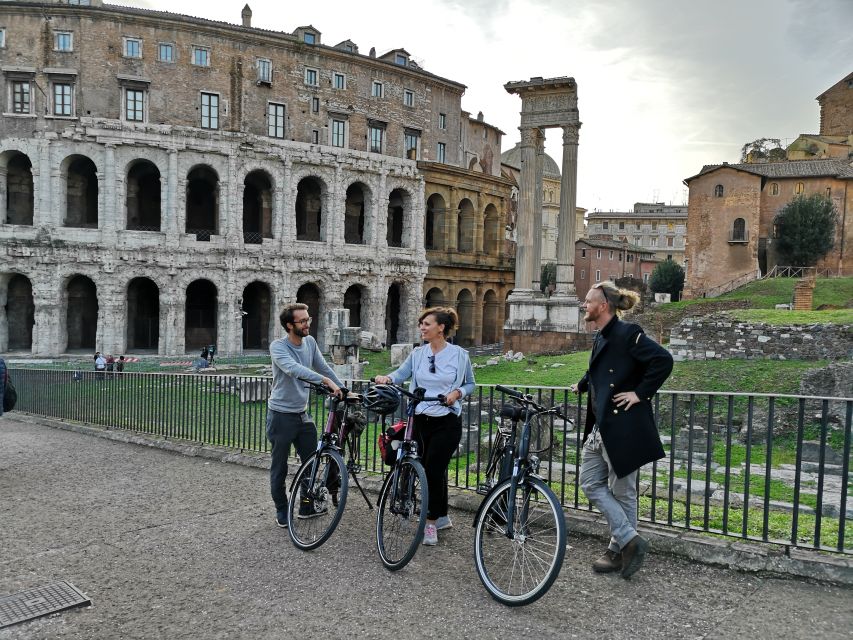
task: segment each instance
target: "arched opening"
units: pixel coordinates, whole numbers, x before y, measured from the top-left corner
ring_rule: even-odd
[[[34,324],[34,305],[31,282],[28,278],[20,274],[13,274],[8,283],[5,311],[8,330],[8,351],[30,351],[32,347],[32,336]]]
[[[472,346],[474,343],[474,335],[473,314],[474,308],[473,297],[470,291],[466,289],[462,289],[459,293],[456,300],[456,308],[459,319],[459,326],[456,331],[456,337],[455,342],[462,346]]]
[[[484,253],[490,256],[497,256],[500,252],[500,221],[497,208],[492,204],[488,204],[485,210],[483,240],[484,238],[484,245],[483,249]]]
[[[719,184],[717,184],[714,188],[714,196],[717,197],[723,197],[724,193],[724,189],[723,185]]]
[[[388,247],[403,247],[403,242],[405,212],[407,208],[409,196],[403,189],[394,189],[389,196],[389,200],[387,218],[387,230],[386,239]]]
[[[444,250],[445,245],[442,233],[446,211],[446,206],[445,201],[441,195],[436,193],[431,195],[427,200],[426,216],[425,223],[425,249]]]
[[[127,351],[158,351],[159,343],[159,288],[151,279],[143,277],[139,277],[131,280],[128,286],[127,295]]]
[[[469,253],[474,251],[474,208],[472,202],[466,198],[461,200],[457,214],[457,247],[459,252],[464,252]]]
[[[185,347],[188,354],[199,350],[203,347],[217,344],[217,326],[218,294],[216,286],[210,281],[202,279],[193,282],[187,287],[186,294],[185,327]]]
[[[153,163],[146,160],[139,160],[133,164],[128,172],[126,201],[127,215],[127,226],[128,230],[151,231],[161,231],[161,177],[159,169]]]
[[[198,241],[209,241],[211,236],[218,234],[218,203],[219,181],[217,173],[210,166],[202,165],[194,168],[188,173],[186,192],[186,233],[195,235]]]
[[[316,178],[307,177],[300,180],[297,187],[296,210],[296,224],[297,240],[314,241],[322,241],[322,186]]]
[[[385,341],[386,347],[399,343],[399,334],[402,296],[401,287],[398,283],[392,283],[388,290],[385,313],[385,323],[386,337]]]
[[[248,174],[244,181],[243,204],[243,238],[245,244],[261,244],[264,238],[272,238],[272,207],[273,197],[272,182],[267,172],[256,170]]]
[[[746,241],[746,233],[745,220],[742,218],[736,218],[733,223],[731,237],[732,241]]]
[[[349,310],[349,326],[354,327],[361,327],[362,317],[361,319],[362,296],[362,291],[361,287],[357,285],[353,285],[348,288],[344,295],[344,307]]]
[[[364,244],[365,238],[364,232],[365,228],[365,193],[366,189],[364,185],[360,183],[354,183],[348,187],[346,194],[345,211],[345,220],[344,237],[345,243],[352,244]]]
[[[69,280],[66,288],[67,296],[66,324],[67,340],[67,351],[78,350],[94,351],[96,345],[98,314],[99,309],[96,286],[90,278],[78,274]]]
[[[438,288],[432,288],[426,293],[424,305],[426,309],[437,306],[446,306],[446,302],[442,290]]]
[[[69,227],[92,228],[98,228],[98,183],[96,166],[92,160],[83,156],[72,156],[66,160],[67,165],[66,174],[66,207],[65,226]]]
[[[246,315],[242,315],[242,341],[243,349],[251,349],[268,350],[270,343],[270,322],[272,302],[272,296],[270,288],[267,284],[256,281],[246,286],[242,295],[242,312]]]
[[[316,339],[319,333],[320,327],[321,300],[319,288],[312,283],[306,283],[299,288],[297,292],[296,301],[307,305],[309,315],[313,320],[310,327],[310,334]]]
[[[13,152],[6,164],[6,211],[5,219],[8,224],[27,225],[33,225],[34,194],[33,188],[32,165],[28,157],[24,153]]]
[[[499,313],[500,305],[494,290],[490,290],[485,293],[483,304],[483,316],[482,339],[483,344],[493,344],[500,341],[501,327],[499,320]]]

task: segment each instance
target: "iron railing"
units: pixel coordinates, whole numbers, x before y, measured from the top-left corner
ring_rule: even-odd
[[[642,468],[638,476],[641,520],[679,528],[805,548],[853,554],[853,528],[850,469],[853,399],[809,396],[663,391],[653,399],[654,412],[667,457]],[[161,437],[259,452],[269,450],[265,434],[266,404],[272,379],[262,377],[204,374],[103,373],[29,369],[10,370],[18,392],[17,411],[64,420],[132,430]],[[448,472],[452,486],[473,490],[481,483],[504,399],[492,386],[480,386],[463,404],[463,439]],[[565,507],[592,510],[577,482],[581,462],[582,430],[550,418],[543,433],[552,447],[541,455],[540,474],[550,483]],[[569,407],[575,425],[583,425],[586,401],[564,388],[523,388],[545,405],[561,404]],[[383,423],[372,417],[361,443],[362,465],[367,471],[377,473],[384,469],[375,444]],[[326,411],[321,398],[312,397],[310,409],[318,426],[323,425]]]
[[[776,265],[760,279],[781,278],[805,278],[809,279],[838,277],[840,274],[834,270],[829,268],[804,267],[784,266]]]

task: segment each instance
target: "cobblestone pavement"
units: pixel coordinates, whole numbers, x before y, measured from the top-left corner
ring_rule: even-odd
[[[106,440],[23,421],[6,414],[0,422],[0,596],[67,579],[92,599],[93,607],[75,609],[0,630],[0,640],[30,638],[507,638],[515,635],[538,638],[823,638],[848,638],[853,624],[853,589],[746,574],[659,554],[651,555],[642,571],[628,582],[614,575],[595,575],[588,565],[602,552],[602,541],[571,534],[565,563],[559,579],[544,598],[528,607],[509,609],[491,600],[480,583],[473,567],[471,514],[453,511],[454,529],[442,533],[438,547],[422,547],[411,564],[397,574],[384,570],[374,549],[372,516],[358,493],[351,493],[344,519],[332,539],[317,551],[306,553],[293,548],[285,531],[274,525],[266,471]]]

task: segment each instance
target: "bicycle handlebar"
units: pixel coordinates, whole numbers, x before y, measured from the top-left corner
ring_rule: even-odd
[[[317,383],[301,378],[296,379],[311,387],[316,391],[322,395],[332,396],[332,392],[330,388],[321,383]],[[339,387],[341,394],[341,400],[350,402],[360,397],[359,395],[349,396],[350,390],[343,386]]]
[[[392,382],[390,383],[383,383],[387,386],[393,387],[395,389],[403,395],[416,401],[416,402],[433,401],[437,401],[443,404],[446,400],[446,396],[442,393],[435,397],[430,397],[420,394],[411,392],[401,385]],[[370,382],[377,385],[374,377]],[[426,391],[418,387],[415,392],[419,390]]]
[[[533,396],[529,394],[525,394],[517,390],[506,387],[502,385],[496,385],[494,389],[509,396],[514,400],[523,405],[532,407],[537,414],[553,412],[560,418],[569,421],[574,422],[564,414],[561,407],[555,406],[547,409],[533,400]]]

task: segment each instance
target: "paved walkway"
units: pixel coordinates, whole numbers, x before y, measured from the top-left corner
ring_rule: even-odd
[[[70,581],[93,600],[90,608],[72,610],[0,630],[0,640],[26,638],[483,638],[724,638],[847,639],[853,624],[853,589],[765,577],[700,564],[657,553],[632,580],[593,574],[588,565],[601,552],[601,541],[571,534],[564,569],[547,596],[531,606],[512,610],[493,601],[482,587],[473,568],[470,514],[452,512],[456,526],[433,548],[422,547],[408,568],[393,574],[383,568],[374,549],[372,516],[358,494],[352,492],[341,526],[329,542],[314,553],[299,552],[290,543],[286,532],[274,525],[265,470],[205,460],[47,427],[9,414],[0,419],[0,596],[62,580]]]

